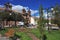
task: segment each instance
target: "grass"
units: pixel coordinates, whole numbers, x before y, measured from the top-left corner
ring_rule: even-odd
[[[46,33],[47,37],[47,40],[60,40],[60,31],[58,30],[54,30],[56,31],[52,31],[51,33]]]
[[[48,33],[48,31],[45,32],[47,36],[47,40],[60,40],[60,31],[58,30],[52,30],[51,33]],[[21,36],[21,40],[33,40],[24,32],[19,32],[19,31],[15,33],[19,36]],[[31,33],[32,33],[38,38],[40,38],[40,34],[41,36],[39,29],[35,28],[37,29],[31,29]],[[3,35],[6,31],[7,33],[8,28],[7,29],[0,31],[0,33]],[[19,28],[14,28],[16,30]]]
[[[58,30],[52,30],[51,33],[48,33],[48,31],[45,32],[47,36],[47,40],[60,40],[60,31]],[[31,31],[36,37],[40,38],[40,33],[38,29],[32,29]]]
[[[26,33],[22,32],[16,32],[17,35],[21,36],[21,40],[32,40]]]
[[[40,34],[39,29],[31,29],[31,33],[33,33],[36,37],[40,38]]]

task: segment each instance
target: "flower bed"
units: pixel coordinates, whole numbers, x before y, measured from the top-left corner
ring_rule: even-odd
[[[8,37],[14,36],[15,31],[13,30],[15,29],[9,29],[8,32],[5,33],[5,36]]]

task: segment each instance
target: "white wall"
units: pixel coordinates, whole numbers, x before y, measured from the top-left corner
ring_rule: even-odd
[[[33,17],[32,16],[30,22],[32,23],[29,23],[35,25],[36,23]]]

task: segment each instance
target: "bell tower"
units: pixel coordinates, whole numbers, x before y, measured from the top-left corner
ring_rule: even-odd
[[[26,10],[24,9],[22,9],[22,14],[25,14],[26,12]]]
[[[5,8],[5,10],[12,10],[12,5],[8,2],[4,4]]]
[[[28,17],[28,23],[30,23],[31,17],[31,12],[32,11],[28,10],[28,14],[27,19]]]

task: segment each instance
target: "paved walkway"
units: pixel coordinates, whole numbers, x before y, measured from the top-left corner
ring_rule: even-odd
[[[29,37],[30,36],[32,39],[33,40],[39,40],[35,35],[31,33],[27,33]]]

